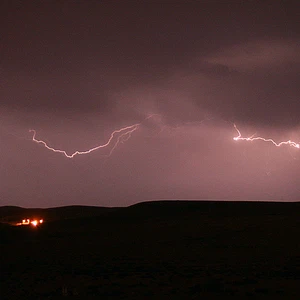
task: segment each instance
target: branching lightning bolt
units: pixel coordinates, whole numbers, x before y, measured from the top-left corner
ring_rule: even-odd
[[[300,144],[290,140],[286,141],[278,142],[276,142],[272,139],[271,138],[255,137],[253,135],[249,137],[242,137],[241,133],[235,124],[233,124],[236,131],[237,131],[238,135],[239,136],[234,137],[233,140],[238,141],[253,141],[260,140],[265,142],[269,142],[273,144],[274,146],[279,147],[284,145],[288,145],[295,148],[300,149]]]
[[[60,153],[64,155],[65,157],[69,158],[73,158],[77,155],[83,155],[88,154],[97,150],[107,147],[112,144],[116,135],[118,135],[116,138],[114,143],[108,155],[109,157],[116,148],[120,142],[124,142],[126,141],[131,137],[132,133],[138,130],[142,123],[137,123],[132,125],[121,128],[112,132],[107,142],[106,143],[92,148],[85,151],[76,151],[72,154],[68,154],[65,150],[57,149],[54,148],[48,145],[45,141],[37,139],[36,136],[36,131],[32,129],[28,131],[32,133],[33,133],[32,140],[34,142],[42,145],[47,149],[56,153]],[[144,121],[155,116],[154,114],[149,116],[144,120]]]

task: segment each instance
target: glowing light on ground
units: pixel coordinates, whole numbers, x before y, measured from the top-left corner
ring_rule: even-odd
[[[44,222],[44,220],[42,219],[39,220],[35,219],[32,220],[28,219],[23,219],[22,222],[17,223],[14,225],[19,226],[26,226],[31,225],[35,227],[36,227]]]
[[[103,144],[89,149],[84,151],[76,151],[71,154],[68,154],[65,150],[57,149],[48,145],[45,141],[37,139],[36,136],[36,131],[34,130],[30,130],[28,131],[33,133],[32,140],[34,142],[42,145],[47,149],[54,152],[63,154],[65,157],[69,158],[73,158],[77,155],[85,155],[97,150],[108,147],[108,146],[112,146],[112,147],[108,155],[109,157],[121,141],[122,142],[124,142],[129,140],[132,134],[133,133],[138,130],[142,123],[137,123],[132,125],[124,127],[121,128],[112,132],[107,142]],[[158,115],[153,114],[149,116],[143,121]]]
[[[298,149],[300,148],[300,144],[290,140],[286,141],[276,142],[272,139],[270,138],[256,137],[252,136],[248,137],[242,137],[242,135],[240,131],[234,123],[234,127],[238,134],[238,136],[234,137],[233,140],[238,141],[256,141],[258,140],[271,143],[275,146],[278,147],[285,145],[289,145],[290,146]]]
[[[35,220],[31,222],[32,225],[36,227],[38,225],[38,221],[36,220]]]

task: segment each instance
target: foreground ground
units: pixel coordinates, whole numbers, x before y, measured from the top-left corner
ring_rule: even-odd
[[[67,296],[76,299],[103,299],[110,298],[121,299],[125,298],[138,299],[182,299],[233,296],[242,297],[299,298],[300,266],[300,215],[299,211],[300,203],[249,203],[219,202],[172,202],[162,202],[142,203],[128,208],[110,209],[81,207],[34,211],[49,219],[38,228],[2,225],[0,229],[1,257],[1,299],[59,299]],[[5,220],[5,209],[9,212],[11,219],[13,214],[26,217],[32,212],[14,208],[6,208],[0,212]]]

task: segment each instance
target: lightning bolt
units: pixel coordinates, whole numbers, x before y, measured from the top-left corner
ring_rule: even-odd
[[[124,127],[121,128],[112,132],[107,142],[106,143],[92,148],[85,151],[76,151],[72,154],[68,154],[65,150],[57,149],[54,148],[48,145],[45,141],[37,139],[36,136],[36,131],[32,129],[28,131],[32,133],[33,133],[32,139],[35,143],[43,145],[45,148],[56,153],[60,153],[64,155],[65,157],[69,158],[73,158],[77,155],[85,155],[98,150],[102,148],[108,147],[109,145],[114,144],[113,145],[108,155],[109,156],[111,155],[118,145],[120,143],[122,143],[128,141],[134,132],[138,130],[142,123],[137,123],[132,125]],[[153,114],[144,119],[144,121],[158,115],[154,114]],[[114,139],[116,141],[113,143]]]
[[[274,146],[279,147],[284,145],[288,145],[295,148],[300,149],[300,144],[290,140],[286,141],[276,142],[272,139],[271,138],[255,137],[253,135],[249,137],[242,137],[242,135],[240,131],[234,123],[233,125],[238,134],[238,136],[234,137],[233,140],[238,141],[253,141],[260,140],[266,142],[272,143]]]

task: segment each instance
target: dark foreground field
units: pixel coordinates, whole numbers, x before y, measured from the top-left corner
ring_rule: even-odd
[[[1,262],[1,280],[0,299],[60,299],[66,296],[75,299],[104,299],[108,298],[157,299],[207,299],[211,297],[237,296],[239,298],[248,296],[293,299],[299,299],[300,293],[300,203],[198,202],[169,201],[141,203],[130,207],[113,209],[82,207],[70,207],[41,210],[26,210],[14,207],[0,207],[0,219],[5,220],[36,215],[44,217],[46,222],[38,228],[0,224]]]

